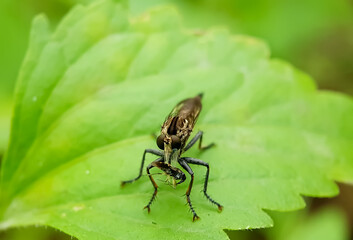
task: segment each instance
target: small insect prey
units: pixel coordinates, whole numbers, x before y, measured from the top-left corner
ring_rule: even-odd
[[[142,176],[142,172],[144,165],[146,153],[151,153],[160,157],[148,165],[146,170],[154,189],[153,195],[148,203],[144,208],[150,212],[150,207],[152,203],[156,198],[158,186],[150,173],[150,169],[156,167],[163,171],[168,177],[172,178],[174,185],[180,184],[186,180],[185,174],[179,169],[173,166],[172,167],[172,162],[178,162],[184,170],[185,170],[190,174],[191,178],[189,185],[186,192],[187,203],[193,215],[193,221],[200,219],[193,207],[190,199],[190,195],[194,180],[194,174],[189,164],[201,165],[207,167],[206,175],[204,183],[203,192],[207,199],[218,207],[219,211],[222,211],[223,207],[222,205],[215,201],[208,195],[207,190],[209,174],[209,164],[200,160],[189,157],[181,157],[182,154],[188,150],[199,140],[198,146],[200,150],[205,150],[213,146],[214,144],[202,147],[202,140],[203,132],[199,131],[191,141],[186,145],[186,143],[193,129],[202,107],[201,100],[203,94],[200,94],[195,97],[186,99],[177,104],[168,116],[162,126],[160,135],[158,137],[156,143],[161,150],[149,149],[145,149],[142,159],[139,175],[134,179],[126,181],[122,181],[121,185],[123,186],[128,183],[131,183],[137,180]]]

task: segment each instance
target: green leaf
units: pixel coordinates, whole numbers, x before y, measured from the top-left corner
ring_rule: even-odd
[[[308,240],[313,239],[321,239],[325,240],[336,239],[343,239],[341,240],[349,239],[349,233],[344,213],[335,208],[329,209],[329,208],[321,211],[312,217],[308,219],[307,223],[306,225],[302,224],[298,224],[297,228],[293,232],[289,238],[282,238],[291,240],[298,239]]]
[[[331,206],[326,206],[313,213],[305,210],[289,213],[271,213],[271,215],[275,221],[279,223],[274,227],[264,232],[267,239],[280,240],[291,239],[320,239],[327,240],[331,239],[344,240],[349,239],[349,231],[347,217],[342,210]]]
[[[0,235],[2,239],[11,240],[19,240],[28,239],[33,240],[31,239],[42,240],[54,239],[65,240],[78,240],[76,239],[71,236],[46,226],[42,227],[43,226],[29,226],[31,227],[22,228],[18,228],[10,229],[6,231],[1,231]]]
[[[346,96],[317,90],[309,77],[282,61],[269,59],[269,51],[264,43],[251,37],[230,35],[226,30],[191,31],[183,28],[177,13],[172,7],[158,7],[138,16],[131,16],[125,4],[107,0],[85,7],[75,7],[65,18],[52,34],[49,29],[47,20],[41,15],[33,23],[30,46],[17,83],[16,99],[10,143],[2,168],[1,229],[34,224],[49,225],[82,239],[129,239],[133,237],[183,239],[228,239],[223,229],[239,229],[271,227],[273,222],[263,209],[286,211],[299,209],[305,206],[301,195],[326,197],[335,195],[339,192],[334,180],[348,182],[353,180],[353,153],[351,149],[353,137],[353,101]],[[203,130],[205,143],[216,142],[216,147],[201,153],[196,148],[189,151],[186,155],[202,159],[210,164],[209,194],[225,206],[221,214],[203,197],[202,190],[205,168],[194,166],[195,180],[191,198],[201,220],[193,224],[184,196],[188,183],[174,189],[163,183],[165,176],[154,175],[160,187],[157,200],[153,206],[150,214],[142,210],[151,196],[153,189],[147,176],[121,190],[120,181],[136,177],[144,148],[155,148],[155,141],[150,135],[157,132],[164,119],[178,101],[204,92],[202,112],[194,131]],[[146,162],[154,160],[150,155]]]
[[[342,240],[349,240],[349,229],[348,227],[347,216],[341,209],[330,206],[324,206],[313,212],[307,209],[291,212],[269,212],[270,216],[275,220],[275,227],[268,229],[245,230],[239,231],[229,231],[228,234],[231,239],[243,240],[258,239],[279,240],[306,239],[310,240],[315,239],[331,240],[329,239]],[[310,205],[310,199],[308,199]]]
[[[5,0],[0,2],[0,27],[1,31],[0,46],[0,64],[3,68],[0,72],[0,100],[5,100],[10,97],[13,89],[18,71],[27,46],[30,24],[28,16],[30,11],[28,7],[24,7],[24,2],[20,3],[16,1],[11,1]],[[5,104],[5,108],[8,101],[0,104]],[[22,14],[18,14],[20,10]]]
[[[10,129],[10,124],[11,112],[12,104],[11,100],[7,98],[8,97],[2,98],[0,96],[0,102],[1,106],[0,111],[0,159],[1,159],[3,154],[7,147]]]
[[[335,28],[341,29],[346,26],[349,30],[353,19],[351,11],[351,7],[347,1],[338,1],[322,0],[318,5],[316,0],[297,0],[295,5],[285,1],[277,0],[256,0],[252,1],[242,0],[220,0],[216,1],[204,0],[193,1],[183,0],[151,0],[145,1],[133,0],[129,0],[133,12],[138,13],[143,11],[149,7],[159,5],[167,2],[176,6],[184,18],[185,25],[189,27],[208,27],[216,25],[227,26],[234,33],[250,34],[265,39],[270,44],[272,53],[283,58],[296,60],[299,50],[305,51],[304,45],[312,42],[317,38],[322,39],[326,33],[330,32]],[[73,2],[86,3],[90,0],[65,0]],[[341,38],[345,38],[344,34]]]

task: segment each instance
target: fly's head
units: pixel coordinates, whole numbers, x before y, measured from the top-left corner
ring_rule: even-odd
[[[174,168],[170,176],[174,177],[173,178],[173,185],[175,189],[176,185],[183,183],[186,179],[186,175],[179,169],[178,168]],[[178,182],[176,181],[179,180]]]
[[[168,175],[172,177],[176,180],[178,180],[180,181],[175,184],[179,184],[185,181],[186,179],[186,175],[179,169],[175,167],[170,166],[168,171]]]
[[[182,172],[179,168],[175,167],[170,164],[166,162],[153,162],[152,165],[159,168],[160,169],[167,175],[167,179],[166,182],[170,182],[174,187],[179,184],[185,181],[186,180],[186,176],[184,172]]]

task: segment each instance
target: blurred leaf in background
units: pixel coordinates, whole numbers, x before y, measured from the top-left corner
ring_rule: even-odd
[[[41,0],[37,1],[31,0],[16,1],[8,0],[2,0],[0,3],[0,27],[1,31],[0,46],[0,63],[2,67],[0,73],[0,96],[12,96],[16,78],[28,44],[29,34],[31,23],[34,16],[42,12],[46,13],[50,18],[52,23],[54,24],[68,11],[69,7],[59,1],[45,1]]]
[[[32,18],[31,9],[25,8],[20,8],[20,4],[19,1],[12,1],[4,0],[0,2],[0,27],[1,31],[0,44],[0,62],[1,66],[0,77],[0,96],[3,96],[1,100],[4,100],[5,96],[9,98],[12,94],[18,70],[26,49],[27,45],[30,23],[30,19]]]
[[[267,41],[274,57],[278,57],[289,61],[296,66],[312,75],[321,87],[328,88],[353,94],[353,3],[347,0],[257,0],[253,1],[243,0],[221,0],[217,1],[207,0],[185,1],[175,0],[156,0],[146,1],[130,0],[133,11],[140,12],[150,6],[167,2],[177,5],[183,15],[186,26],[193,28],[205,28],[216,25],[222,25],[231,29],[233,33],[241,33],[258,37]]]
[[[319,211],[312,213],[307,208],[299,211],[282,213],[280,212],[270,212],[270,214],[276,223],[273,228],[265,229],[246,230],[238,231],[229,231],[228,234],[231,239],[242,240],[300,240],[349,240],[349,233],[347,220],[344,212],[338,208],[329,206],[321,208]],[[308,199],[309,203],[312,199]]]
[[[257,0],[253,1],[241,0],[221,0],[217,1],[205,0],[148,0],[144,1],[136,0],[129,0],[133,12],[140,13],[149,7],[167,3],[176,5],[183,15],[186,26],[194,28],[205,28],[216,25],[225,26],[235,33],[242,33],[259,37],[267,41],[274,57],[284,58],[313,76],[319,83],[321,87],[342,91],[353,95],[353,30],[353,13],[352,3],[346,0]],[[0,40],[0,63],[2,67],[0,74],[0,95],[4,95],[0,100],[1,105],[9,103],[8,98],[12,95],[15,79],[27,45],[30,22],[34,15],[43,12],[48,15],[54,25],[75,3],[88,4],[94,0],[58,0],[54,1],[34,0],[17,1],[7,0],[2,0],[0,4],[0,25],[2,33]],[[7,137],[7,132],[3,132],[9,125],[10,116],[4,115],[6,119],[0,121],[0,134]],[[5,142],[0,140],[0,147]]]
[[[278,57],[288,60],[312,75],[325,86],[352,93],[353,88],[352,77],[353,61],[351,57],[353,53],[353,4],[347,0],[257,0],[253,1],[241,0],[221,0],[217,1],[207,0],[148,0],[144,1],[134,0],[129,0],[132,11],[139,14],[150,7],[168,3],[175,5],[183,15],[185,26],[193,28],[206,28],[216,25],[221,25],[230,29],[234,33],[242,33],[258,37],[267,41],[274,57]],[[76,3],[87,4],[95,0],[74,0],[38,1],[30,0],[20,1],[2,0],[0,11],[4,12],[0,15],[2,28],[6,32],[0,41],[0,48],[2,53],[0,57],[1,64],[6,67],[6,71],[0,73],[1,81],[7,80],[7,89],[12,89],[17,72],[27,44],[30,19],[36,14],[42,12],[46,13],[54,23]]]
[[[263,0],[250,1],[244,0],[225,0],[215,1],[207,0],[191,1],[167,0],[171,3],[177,5],[184,17],[186,26],[197,28],[205,28],[216,25],[222,25],[228,27],[235,33],[241,33],[258,37],[267,41],[272,51],[273,56],[285,59],[312,75],[321,87],[342,91],[353,95],[353,48],[353,4],[346,0]],[[129,0],[134,10],[140,12],[148,6],[156,5],[161,2],[167,2],[162,0],[143,1]]]
[[[49,14],[54,24],[64,13],[64,11],[60,11],[60,3],[53,1],[36,1],[26,0],[22,1],[2,0],[0,2],[0,29],[1,33],[0,42],[0,64],[1,68],[0,75],[0,154],[2,156],[8,141],[12,108],[14,86],[17,78],[19,69],[25,53],[28,43],[30,27],[32,19],[35,15],[43,11]]]
[[[9,97],[0,97],[0,146],[0,162],[8,143],[10,130],[10,118],[12,111],[12,102]]]
[[[298,239],[303,240],[349,240],[349,232],[348,223],[344,212],[338,208],[330,206],[322,207],[318,211],[312,212],[307,208],[296,212],[285,213],[275,212],[271,212],[271,216],[278,224],[273,228],[262,231],[268,240],[294,240]],[[312,199],[308,199],[310,203]]]
[[[18,3],[18,1],[12,1],[12,4],[7,4],[11,1],[5,1],[0,1],[0,29],[1,33],[0,42],[0,64],[1,68],[0,75],[0,155],[3,155],[5,149],[8,141],[11,111],[12,105],[12,94],[18,70],[26,49],[30,23],[28,9],[16,9],[14,3]]]

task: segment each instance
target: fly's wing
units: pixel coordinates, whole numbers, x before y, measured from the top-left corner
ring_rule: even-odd
[[[190,99],[186,99],[182,101],[177,104],[169,114],[167,117],[167,119],[168,119],[179,116],[180,111],[183,107],[185,101],[189,100]]]
[[[169,135],[177,135],[181,140],[183,146],[190,135],[196,122],[200,112],[202,108],[201,99],[202,95],[198,95],[197,97],[191,98],[186,99],[177,104],[168,116],[164,123],[162,127],[162,132],[164,128]]]
[[[185,100],[180,103],[182,105],[179,110],[178,116],[179,116],[180,121],[184,121],[187,120],[188,126],[188,128],[192,130],[196,122],[202,108],[201,100],[201,96],[198,95],[197,97],[191,98]]]

